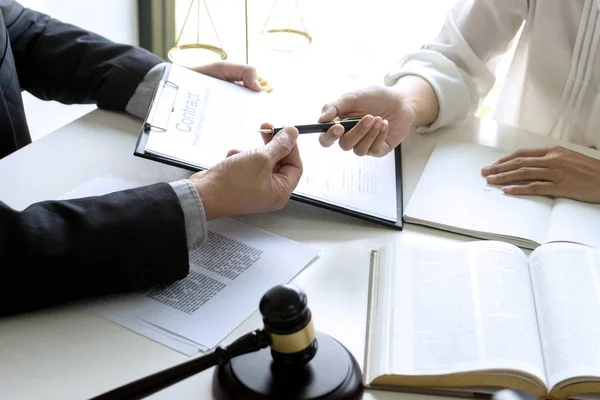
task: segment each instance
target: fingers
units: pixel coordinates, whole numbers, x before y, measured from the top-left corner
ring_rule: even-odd
[[[303,167],[297,143],[298,131],[295,127],[286,127],[274,136],[268,135],[263,135],[263,138],[267,141],[263,149],[268,154],[273,170],[274,177],[279,184],[279,192],[284,196],[286,203],[290,195],[297,185],[302,175]],[[265,123],[260,127],[263,129],[273,127]],[[267,140],[264,136],[268,136]]]
[[[505,172],[487,176],[486,180],[488,184],[500,185],[531,181],[553,181],[552,170],[547,168],[524,167],[517,170]]]
[[[258,79],[257,71],[254,67],[246,66],[245,65],[246,69],[242,73],[242,81],[244,85],[248,88],[257,92],[262,91],[262,87]]]
[[[338,111],[335,105],[333,104],[326,104],[323,108],[320,116],[318,120],[318,122],[322,123],[323,122],[333,121],[334,119],[338,117]]]
[[[321,115],[318,120],[318,122],[326,122],[334,120],[337,117],[342,118],[346,118],[351,111],[353,111],[353,107],[355,102],[356,96],[354,93],[347,93],[342,96],[334,101],[323,106]]]
[[[254,67],[244,64],[240,64],[225,62],[218,62],[194,68],[195,71],[230,82],[243,82],[243,85],[255,91],[261,91],[262,89],[258,79],[257,73]]]
[[[502,158],[495,162],[494,165],[504,163],[517,158],[540,157],[542,157],[546,155],[551,148],[544,148],[522,149],[518,150],[509,155]]]
[[[276,174],[285,184],[285,186],[289,192],[293,191],[296,187],[300,180],[303,172],[303,167],[299,151],[298,143],[295,143],[289,154],[281,160],[281,166]]]
[[[320,144],[324,147],[329,147],[337,141],[341,137],[345,130],[341,125],[334,125],[326,132],[320,134],[319,139]]]
[[[375,117],[368,115],[361,119],[361,120],[354,128],[349,131],[340,139],[339,144],[342,149],[346,151],[354,148],[364,138],[366,138],[366,142],[368,142],[369,146],[374,142],[377,136],[383,127],[383,121],[381,117]],[[364,153],[365,155],[369,148],[367,148]]]
[[[267,144],[260,149],[260,151],[266,154],[272,165],[273,165],[290,155],[296,143],[299,134],[297,129],[294,127],[288,126],[273,136]]]
[[[543,182],[532,182],[528,184],[524,185],[514,185],[506,186],[502,188],[503,192],[507,194],[518,195],[534,195],[557,196],[557,189],[556,184],[552,182],[545,181]]]
[[[341,138],[346,142],[343,146],[340,140],[340,146],[345,150],[349,150],[355,146],[351,145],[356,143],[369,132],[375,121],[375,117],[370,115],[366,115],[349,131],[342,137],[343,132],[344,134],[344,127],[335,125],[326,132],[320,135],[319,140],[321,145],[325,147],[329,147],[336,141]],[[351,139],[346,139],[349,135]],[[380,120],[382,118],[376,117]]]
[[[367,154],[374,157],[382,157],[387,154],[392,150],[386,141],[389,131],[389,124],[387,120],[384,120],[385,125],[381,133],[379,134],[374,142],[369,149]]]
[[[257,73],[255,68],[245,64],[223,63],[221,70],[221,79],[232,82],[237,82],[241,81],[247,87],[255,91],[261,91],[261,87],[258,81]]]
[[[538,157],[516,157],[503,162],[498,161],[490,166],[483,167],[481,171],[482,175],[485,176],[516,170],[527,167],[546,167],[548,162],[544,158]]]
[[[298,130],[294,127],[286,127],[275,135],[262,134],[265,145],[261,150],[267,157],[269,161],[269,167],[275,174],[282,185],[283,192],[292,191],[297,185],[301,177],[303,169],[302,163],[297,144]],[[260,129],[266,129],[274,127],[268,123],[263,123]]]
[[[381,120],[380,128],[378,129],[374,126],[358,143],[354,148],[354,153],[359,156],[363,156],[368,154],[377,155],[382,151],[382,143],[385,142],[389,128],[388,120]]]
[[[389,152],[389,146],[385,143],[389,129],[389,124],[387,120],[384,120],[380,117],[375,117],[368,115],[363,117],[359,123],[353,128],[342,136],[344,132],[343,127],[336,125],[332,127],[326,132],[319,136],[320,144],[325,147],[329,147],[339,139],[341,148],[346,151],[353,149],[356,155],[363,156],[368,154],[374,156],[381,157]]]

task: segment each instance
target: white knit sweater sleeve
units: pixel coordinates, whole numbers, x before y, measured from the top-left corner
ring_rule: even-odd
[[[433,41],[422,47],[420,51],[405,56],[385,75],[384,84],[391,87],[403,75],[417,75],[428,81],[435,91],[440,107],[438,118],[431,125],[417,128],[418,131],[431,131],[464,119],[469,113],[474,113],[481,101],[492,87],[495,81],[495,68],[500,58],[506,51],[527,16],[530,0],[462,0],[457,2],[447,15],[445,23],[440,33]]]

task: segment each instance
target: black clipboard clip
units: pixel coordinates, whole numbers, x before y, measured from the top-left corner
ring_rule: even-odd
[[[144,122],[144,131],[149,132],[152,130],[163,132],[167,131],[168,124],[170,116],[174,110],[174,106],[179,88],[176,84],[163,78],[159,83],[149,109],[148,116]]]

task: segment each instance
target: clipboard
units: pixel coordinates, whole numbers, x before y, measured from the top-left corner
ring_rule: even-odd
[[[174,83],[168,80],[169,68],[165,68],[160,81],[154,92],[134,150],[134,156],[154,161],[195,172],[206,170],[204,167],[184,161],[164,156],[146,151],[146,143],[152,130],[167,132],[169,119],[174,109],[174,103],[179,87]],[[402,231],[403,225],[402,168],[401,148],[400,144],[395,150],[396,209],[397,216],[396,221],[392,221],[309,197],[293,192],[290,199],[307,204],[354,217]],[[172,97],[173,101],[168,100]],[[164,96],[166,101],[162,100]]]

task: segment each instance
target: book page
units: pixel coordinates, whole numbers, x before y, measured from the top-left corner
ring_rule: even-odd
[[[492,148],[472,143],[449,142],[437,145],[430,158],[405,211],[406,220],[438,227],[443,226],[450,230],[483,238],[496,239],[511,237],[521,238],[540,244],[545,240],[546,226],[550,215],[553,199],[540,196],[513,196],[504,194],[500,188],[488,185],[481,173],[481,168],[495,162],[504,154]]]
[[[258,130],[264,121],[279,126],[298,124],[315,123],[319,115],[321,104],[313,110],[314,120],[307,119],[306,103],[292,94],[256,93],[242,87],[197,73],[178,66],[172,66],[169,78],[178,88],[166,85],[160,93],[161,102],[154,106],[151,115],[156,125],[166,128],[166,133],[156,129],[151,129],[146,146],[147,152],[208,168],[225,158],[230,149],[248,150],[262,146],[263,140]],[[396,189],[395,156],[393,152],[382,158],[358,157],[351,151],[345,152],[337,144],[329,148],[324,148],[319,144],[318,133],[300,135],[298,143],[304,168],[303,176],[295,192],[300,195],[395,222],[398,218]]]
[[[593,376],[600,377],[600,251],[579,245],[560,243],[552,243],[536,249],[530,256],[530,269],[534,291],[534,295],[547,374],[550,388],[566,378],[581,376]]]
[[[469,371],[507,369],[523,371],[538,377],[544,383],[545,378],[526,258],[522,251],[514,246],[498,242],[471,242],[466,244],[421,248],[417,247],[399,253],[395,275],[394,326],[393,330],[390,372],[394,374],[419,375],[437,375]]]
[[[371,252],[367,320],[367,329],[365,341],[365,355],[363,373],[367,385],[379,376],[388,373],[391,355],[392,338],[400,340],[393,332],[393,317],[396,306],[396,290],[394,276],[398,258],[396,252],[405,249],[401,246],[397,246],[392,243]],[[398,292],[399,297],[403,297],[403,292]]]
[[[556,242],[569,242],[587,245],[596,248],[600,248],[600,204],[594,204],[582,202],[564,198],[556,198],[551,213],[545,239],[545,243]]]

